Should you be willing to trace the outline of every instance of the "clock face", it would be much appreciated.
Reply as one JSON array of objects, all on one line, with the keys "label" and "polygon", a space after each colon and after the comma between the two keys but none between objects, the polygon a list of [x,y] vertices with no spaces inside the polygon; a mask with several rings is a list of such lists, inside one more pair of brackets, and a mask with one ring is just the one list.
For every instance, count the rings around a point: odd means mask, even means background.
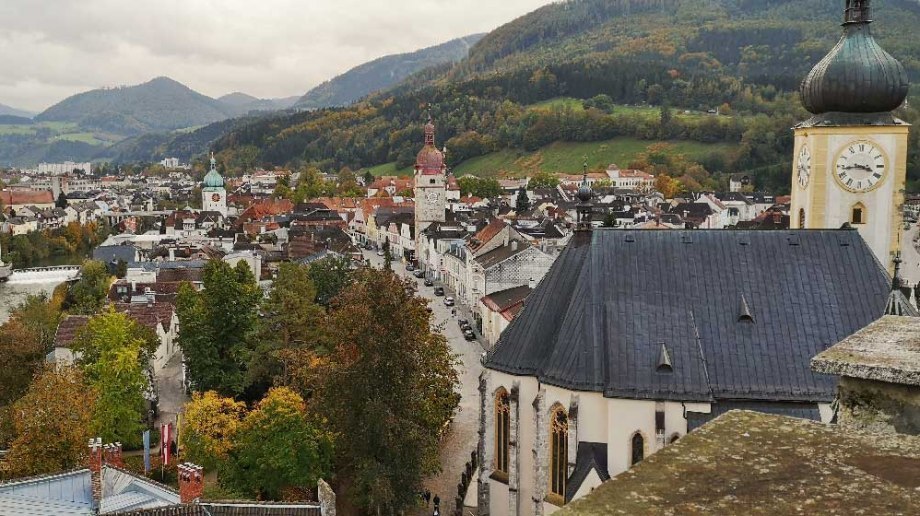
[{"label": "clock face", "polygon": [[439,193],[436,191],[430,191],[425,193],[426,200],[430,202],[436,202],[439,198]]},{"label": "clock face", "polygon": [[219,202],[221,197],[220,196],[220,195],[216,193],[214,194],[213,194],[211,198],[213,202]]},{"label": "clock face", "polygon": [[811,169],[811,155],[807,146],[803,145],[799,153],[796,167],[797,181],[802,188],[807,188],[810,179]]},{"label": "clock face", "polygon": [[864,192],[874,189],[884,181],[888,166],[887,159],[881,149],[874,143],[864,140],[850,142],[841,150],[835,163],[835,177],[840,185],[847,190],[855,192]]}]

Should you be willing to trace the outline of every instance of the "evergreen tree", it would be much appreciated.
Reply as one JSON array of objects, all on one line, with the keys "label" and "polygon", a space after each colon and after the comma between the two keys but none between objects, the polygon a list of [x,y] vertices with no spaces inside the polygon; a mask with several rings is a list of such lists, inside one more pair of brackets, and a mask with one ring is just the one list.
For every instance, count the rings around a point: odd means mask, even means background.
[{"label": "evergreen tree", "polygon": [[383,245],[384,259],[384,269],[388,270],[392,270],[392,254],[391,254],[389,238],[387,236]]},{"label": "evergreen tree", "polygon": [[56,200],[55,205],[58,208],[66,208],[69,204],[68,200],[64,194],[63,192],[60,192]]},{"label": "evergreen tree", "polygon": [[518,192],[517,198],[516,199],[515,210],[518,215],[527,212],[530,208],[530,200],[527,194],[525,189],[521,187]]}]

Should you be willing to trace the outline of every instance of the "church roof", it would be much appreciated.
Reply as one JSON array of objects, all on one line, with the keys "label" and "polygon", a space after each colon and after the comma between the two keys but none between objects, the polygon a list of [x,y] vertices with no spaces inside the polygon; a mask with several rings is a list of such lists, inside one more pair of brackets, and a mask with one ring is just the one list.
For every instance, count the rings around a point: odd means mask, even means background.
[{"label": "church roof", "polygon": [[[878,318],[884,312],[891,280],[856,230],[801,230],[797,231],[681,230],[647,232],[603,229],[576,234],[484,361],[488,368],[516,375],[532,375],[549,384],[574,390],[602,392],[607,397],[689,400],[730,399],[804,401],[832,400],[835,387],[835,378],[814,373],[809,369],[810,358]],[[666,345],[672,368],[657,368],[662,343]],[[750,317],[740,317],[739,307],[747,306]]]}]

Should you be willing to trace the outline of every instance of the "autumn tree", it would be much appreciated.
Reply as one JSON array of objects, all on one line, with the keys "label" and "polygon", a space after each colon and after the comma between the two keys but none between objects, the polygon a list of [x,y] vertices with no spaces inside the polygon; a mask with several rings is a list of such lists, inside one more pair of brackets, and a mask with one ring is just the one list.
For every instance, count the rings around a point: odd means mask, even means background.
[{"label": "autumn tree", "polygon": [[249,360],[249,339],[254,329],[257,316],[257,306],[261,297],[261,291],[247,264],[241,261],[234,267],[221,260],[211,260],[205,267],[203,279],[204,290],[198,293],[189,285],[183,285],[177,296],[177,312],[180,322],[178,341],[184,353],[188,370],[188,377],[198,391],[214,390],[225,396],[239,395],[247,386],[246,364]]},{"label": "autumn tree", "polygon": [[336,195],[344,197],[363,197],[364,191],[358,183],[356,174],[348,167],[343,167],[337,176]]},{"label": "autumn tree", "polygon": [[182,442],[184,459],[201,465],[208,469],[216,469],[227,457],[234,437],[245,411],[245,403],[222,397],[212,390],[203,393],[195,392],[189,402],[185,405],[184,412]]},{"label": "autumn tree", "polygon": [[532,189],[543,188],[555,188],[559,185],[559,180],[557,175],[553,173],[540,171],[531,176],[528,182],[528,188]]},{"label": "autumn tree", "polygon": [[71,287],[70,294],[69,310],[73,313],[91,315],[97,313],[104,305],[107,298],[111,277],[105,264],[99,261],[88,260],[81,266],[80,279]]},{"label": "autumn tree", "polygon": [[12,476],[26,476],[64,471],[82,465],[88,440],[93,436],[92,421],[97,403],[95,389],[86,383],[80,370],[72,367],[58,368],[48,367],[37,376],[24,396],[13,405],[12,420],[15,436],[7,457]]},{"label": "autumn tree", "polygon": [[151,387],[151,375],[148,371],[149,362],[159,342],[152,330],[139,324],[128,316],[111,309],[90,319],[78,333],[71,348],[82,355],[78,362],[83,367],[87,380],[97,391],[99,404],[93,416],[94,427],[99,435],[107,442],[119,441],[129,446],[139,445],[143,428],[143,418],[146,413],[145,404],[145,395]]},{"label": "autumn tree", "polygon": [[24,394],[34,375],[40,368],[44,360],[46,350],[41,344],[39,336],[18,318],[13,318],[0,328],[0,364],[4,364],[0,369],[0,406],[4,406],[14,401]]},{"label": "autumn tree", "polygon": [[282,378],[284,370],[279,351],[303,348],[315,349],[322,346],[325,310],[316,303],[317,289],[312,279],[312,265],[309,267],[292,263],[286,263],[281,265],[268,298],[263,301],[260,310],[262,317],[260,321],[257,335],[253,339],[253,351],[248,369],[251,384],[263,393]]},{"label": "autumn tree", "polygon": [[432,332],[425,301],[413,295],[405,282],[392,273],[368,269],[355,272],[355,280],[336,300],[330,315],[329,334],[332,351],[318,376],[321,382],[316,396],[318,406],[337,436],[338,472],[348,478],[350,501],[369,511],[398,512],[414,503],[423,478],[439,470],[438,432],[455,411],[459,401],[456,357],[450,352],[446,339],[439,333]]},{"label": "autumn tree", "polygon": [[331,434],[321,428],[319,424],[308,419],[305,401],[291,389],[281,387],[271,389],[257,407],[246,415],[233,437],[227,460],[220,472],[220,483],[233,491],[259,499],[277,500],[285,498],[286,493],[313,489],[319,478],[328,477],[332,470],[333,454],[333,440]]}]

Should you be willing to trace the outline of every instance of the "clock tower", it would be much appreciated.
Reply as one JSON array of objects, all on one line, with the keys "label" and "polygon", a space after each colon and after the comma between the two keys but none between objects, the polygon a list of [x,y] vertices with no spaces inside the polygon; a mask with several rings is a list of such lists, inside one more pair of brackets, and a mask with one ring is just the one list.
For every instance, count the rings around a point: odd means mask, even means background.
[{"label": "clock tower", "polygon": [[815,116],[796,126],[792,178],[791,224],[792,228],[839,228],[846,223],[857,229],[883,266],[892,271],[892,255],[898,250],[906,172],[908,131],[909,126],[891,113],[905,101],[908,90],[908,79],[903,66],[879,46],[870,33],[870,0],[846,0],[842,39],[810,72],[801,85],[801,96],[804,107]]},{"label": "clock tower", "polygon": [[416,260],[421,268],[426,271],[439,266],[429,263],[430,256],[425,246],[426,240],[421,233],[432,224],[438,222],[445,222],[446,218],[447,171],[443,152],[437,149],[435,145],[435,127],[429,114],[428,121],[424,128],[424,145],[417,156],[414,178]]},{"label": "clock tower", "polygon": [[202,211],[216,211],[225,216],[227,215],[227,207],[226,190],[224,187],[224,180],[217,170],[216,161],[212,152],[210,162],[210,169],[204,178],[202,185]]}]

